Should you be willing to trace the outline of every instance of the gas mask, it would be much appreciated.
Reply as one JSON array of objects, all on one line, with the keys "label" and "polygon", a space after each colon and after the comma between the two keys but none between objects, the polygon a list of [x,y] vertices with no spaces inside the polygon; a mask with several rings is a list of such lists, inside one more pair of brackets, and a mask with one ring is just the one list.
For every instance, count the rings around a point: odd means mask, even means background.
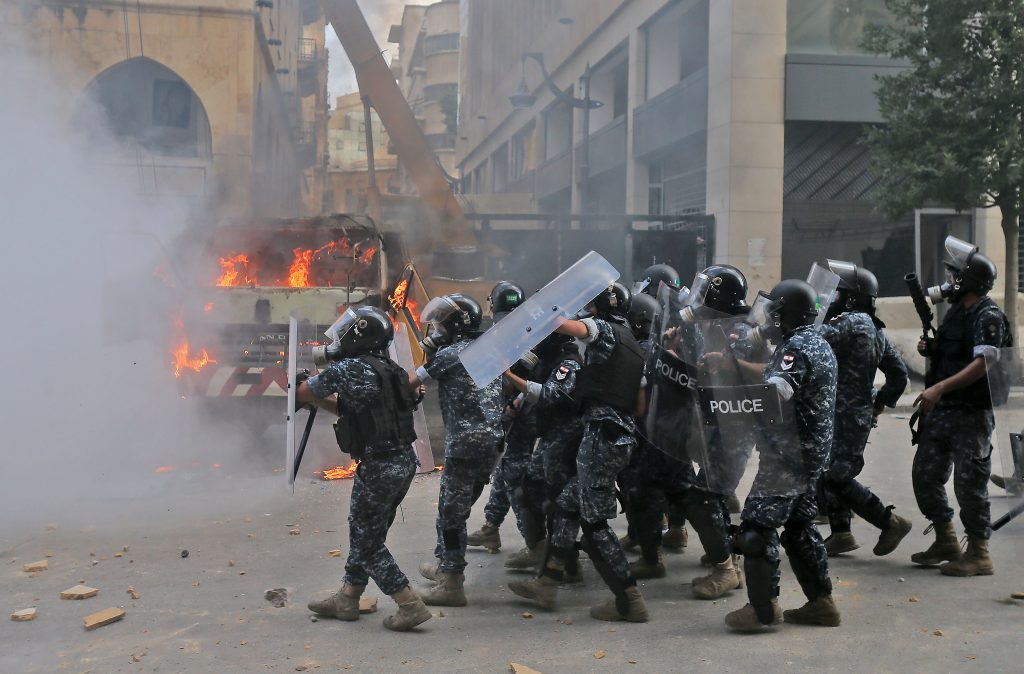
[{"label": "gas mask", "polygon": [[345,338],[351,331],[360,329],[360,324],[365,328],[365,320],[360,320],[352,310],[348,309],[324,334],[331,342],[325,345],[319,345],[312,348],[312,355],[314,363],[318,369],[322,369],[330,363],[339,361],[350,355],[345,343]]},{"label": "gas mask", "polygon": [[945,241],[945,247],[948,257],[945,263],[946,269],[946,281],[938,286],[929,287],[926,292],[932,304],[938,304],[944,301],[955,303],[959,300],[963,293],[962,286],[964,270],[970,266],[971,260],[979,250],[977,246],[952,236],[948,236]]},{"label": "gas mask", "polygon": [[756,348],[764,348],[771,344],[780,343],[783,337],[781,318],[778,312],[778,304],[769,298],[764,292],[760,291],[748,315],[747,322],[755,328],[749,333],[749,339]]},{"label": "gas mask", "polygon": [[961,272],[947,265],[946,280],[942,285],[929,287],[926,292],[929,299],[933,305],[937,305],[943,302],[948,301],[954,304],[959,298],[961,287]]},{"label": "gas mask", "polygon": [[429,325],[425,335],[418,345],[427,355],[432,355],[440,349],[453,343],[455,335],[449,327],[450,319],[457,313],[461,311],[456,303],[447,297],[438,297],[431,300],[426,306],[421,314],[421,320]]},{"label": "gas mask", "polygon": [[[701,308],[705,306],[705,299],[711,287],[711,279],[706,275],[702,273],[698,273],[695,277],[692,286],[688,289],[684,288],[680,293],[681,298],[684,306],[679,312],[680,319],[690,322],[700,319]],[[687,291],[684,300],[682,297],[683,291]]]}]

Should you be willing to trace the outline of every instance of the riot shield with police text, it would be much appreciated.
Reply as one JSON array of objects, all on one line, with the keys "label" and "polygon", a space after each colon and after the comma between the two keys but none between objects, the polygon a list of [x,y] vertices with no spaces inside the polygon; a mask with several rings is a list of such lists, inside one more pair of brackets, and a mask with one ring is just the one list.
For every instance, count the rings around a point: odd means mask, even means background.
[{"label": "riot shield with police text", "polygon": [[288,380],[285,449],[285,473],[289,484],[294,488],[294,482],[311,432],[314,415],[312,411],[296,411],[297,374],[304,370],[315,371],[312,354],[312,347],[322,340],[316,333],[314,322],[304,316],[294,313],[289,316],[287,376]]},{"label": "riot shield with police text", "polygon": [[619,272],[598,253],[591,251],[560,275],[510,313],[460,353],[460,359],[476,385],[481,388],[493,381],[564,322],[581,310],[619,277]]},{"label": "riot shield with police text", "polygon": [[1002,481],[1002,487],[990,486],[994,537],[1012,537],[1019,551],[1024,551],[1024,347],[1011,347],[998,350],[986,355],[986,371],[995,422],[991,441],[994,452],[998,458],[992,456],[993,481]]}]

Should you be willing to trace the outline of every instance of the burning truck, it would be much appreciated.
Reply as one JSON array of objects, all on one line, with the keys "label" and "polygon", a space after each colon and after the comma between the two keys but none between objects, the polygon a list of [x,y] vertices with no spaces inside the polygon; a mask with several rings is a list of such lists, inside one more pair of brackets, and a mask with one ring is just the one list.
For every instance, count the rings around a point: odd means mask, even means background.
[{"label": "burning truck", "polygon": [[286,358],[289,314],[303,315],[313,324],[307,334],[319,336],[349,307],[367,304],[390,309],[387,292],[388,278],[387,253],[401,250],[397,237],[382,235],[370,218],[337,215],[316,218],[236,223],[215,227],[195,266],[200,281],[174,320],[174,342],[171,347],[171,364],[182,398],[200,399],[205,411],[220,419],[242,424],[257,437],[279,418],[287,392]]}]

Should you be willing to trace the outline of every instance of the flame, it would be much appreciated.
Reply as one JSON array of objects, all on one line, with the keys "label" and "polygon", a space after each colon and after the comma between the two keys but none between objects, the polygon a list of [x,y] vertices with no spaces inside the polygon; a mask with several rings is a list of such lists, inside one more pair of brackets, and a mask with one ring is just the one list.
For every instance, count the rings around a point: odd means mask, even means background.
[{"label": "flame", "polygon": [[379,249],[372,247],[367,250],[361,254],[357,256],[358,261],[365,265],[370,264],[377,253]]},{"label": "flame", "polygon": [[205,302],[203,309],[204,313],[210,313],[213,311],[214,307],[214,303],[212,302],[207,302],[206,304]]},{"label": "flame", "polygon": [[435,468],[436,471],[439,472],[443,471],[443,465],[436,465]]},{"label": "flame", "polygon": [[208,353],[206,349],[202,349],[195,353],[191,350],[188,338],[185,333],[182,315],[180,311],[175,317],[173,322],[176,338],[176,343],[171,349],[172,362],[175,378],[180,378],[185,368],[198,372],[208,365],[217,363]]},{"label": "flame", "polygon": [[156,468],[155,473],[166,473],[175,470],[175,466],[160,466]]},{"label": "flame", "polygon": [[418,327],[420,325],[418,305],[412,298],[408,297],[408,291],[410,283],[410,279],[404,279],[397,284],[393,293],[388,299],[396,313],[401,313],[403,307],[407,307]]},{"label": "flame", "polygon": [[221,270],[221,275],[216,284],[219,287],[230,287],[248,285],[253,285],[256,281],[249,279],[249,259],[247,255],[243,253],[230,257],[220,257],[219,262]]},{"label": "flame", "polygon": [[355,475],[359,462],[354,460],[348,467],[340,466],[322,471],[320,474],[323,480],[329,481],[349,478]]},{"label": "flame", "polygon": [[294,248],[293,253],[294,258],[290,267],[286,286],[294,288],[304,288],[312,286],[310,279],[310,267],[325,254],[334,257],[351,257],[362,265],[369,265],[378,252],[379,248],[371,246],[363,252],[359,253],[359,243],[355,248],[345,236],[337,241],[333,241],[317,249],[310,249]]},{"label": "flame", "polygon": [[293,250],[294,258],[290,268],[287,285],[293,288],[301,288],[310,286],[309,279],[309,271],[313,256],[317,252],[310,249],[305,250],[297,248]]}]

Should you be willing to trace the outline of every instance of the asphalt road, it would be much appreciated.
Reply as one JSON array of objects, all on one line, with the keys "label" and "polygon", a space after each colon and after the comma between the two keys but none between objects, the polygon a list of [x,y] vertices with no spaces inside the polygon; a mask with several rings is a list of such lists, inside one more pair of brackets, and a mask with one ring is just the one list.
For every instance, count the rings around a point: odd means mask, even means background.
[{"label": "asphalt road", "polygon": [[[394,608],[390,598],[380,597],[380,611],[352,623],[313,621],[305,607],[308,598],[339,586],[345,560],[327,555],[332,548],[345,549],[348,482],[324,483],[307,475],[291,495],[282,474],[228,466],[187,468],[143,475],[120,487],[107,489],[63,512],[5,518],[0,544],[0,593],[9,612],[32,606],[39,608],[34,622],[0,622],[0,672],[424,672],[503,672],[515,661],[543,672],[787,671],[956,672],[1022,671],[1020,637],[1024,603],[1010,599],[1011,592],[1024,591],[1024,527],[1017,525],[995,536],[992,546],[996,575],[958,580],[909,565],[909,553],[925,547],[924,522],[913,502],[909,470],[912,454],[904,417],[884,416],[870,446],[865,481],[914,520],[914,531],[890,558],[874,558],[869,551],[877,535],[861,520],[853,528],[864,548],[832,562],[831,570],[844,623],[838,628],[783,626],[773,633],[745,636],[727,632],[723,615],[746,602],[742,591],[714,603],[691,599],[689,581],[700,572],[696,537],[684,554],[668,556],[669,577],[641,584],[652,618],[648,624],[607,624],[589,619],[588,607],[610,596],[587,563],[585,586],[562,590],[559,610],[545,613],[509,593],[502,559],[521,545],[511,519],[501,529],[506,544],[499,555],[472,552],[466,578],[469,607],[442,609],[415,634],[394,634],[383,629],[380,619]],[[416,587],[416,567],[432,553],[438,476],[417,477],[388,543]],[[110,607],[125,608],[125,619],[87,633],[81,625],[84,615]],[[800,606],[803,597],[784,561],[781,602],[784,608]],[[80,601],[60,600],[59,593],[81,581],[99,589],[97,597]],[[276,609],[263,598],[265,589],[287,587],[288,605]],[[21,565],[49,556],[49,570],[31,576]],[[1011,502],[996,493],[992,509],[998,516]],[[482,502],[475,509],[472,526],[482,521]],[[371,583],[367,595],[381,594]]]}]

